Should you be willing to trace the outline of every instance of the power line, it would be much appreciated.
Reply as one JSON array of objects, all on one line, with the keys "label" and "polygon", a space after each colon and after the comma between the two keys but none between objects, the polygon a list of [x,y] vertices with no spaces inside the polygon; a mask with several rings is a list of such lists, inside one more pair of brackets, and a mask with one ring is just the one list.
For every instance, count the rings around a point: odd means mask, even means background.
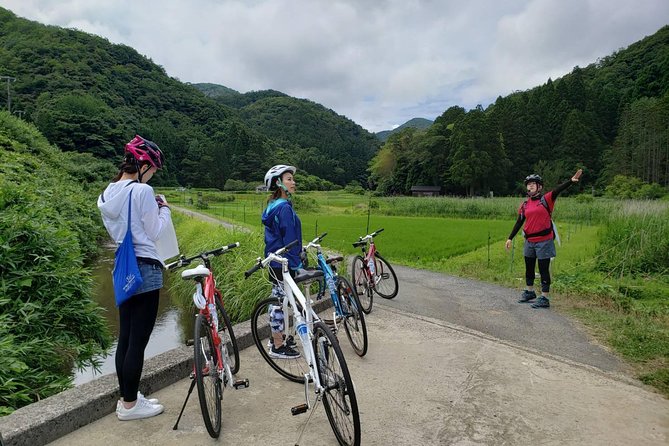
[{"label": "power line", "polygon": [[0,80],[6,80],[7,82],[7,110],[11,112],[11,97],[10,82],[13,82],[17,80],[15,77],[7,76],[0,76]]}]

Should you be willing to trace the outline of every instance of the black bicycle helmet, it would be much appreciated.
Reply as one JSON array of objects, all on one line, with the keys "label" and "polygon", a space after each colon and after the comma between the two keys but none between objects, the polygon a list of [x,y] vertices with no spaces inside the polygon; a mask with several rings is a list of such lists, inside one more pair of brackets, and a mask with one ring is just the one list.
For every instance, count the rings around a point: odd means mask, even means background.
[{"label": "black bicycle helmet", "polygon": [[524,185],[527,186],[528,183],[533,182],[539,185],[543,186],[543,180],[541,176],[537,174],[531,174],[526,177],[524,181]]}]

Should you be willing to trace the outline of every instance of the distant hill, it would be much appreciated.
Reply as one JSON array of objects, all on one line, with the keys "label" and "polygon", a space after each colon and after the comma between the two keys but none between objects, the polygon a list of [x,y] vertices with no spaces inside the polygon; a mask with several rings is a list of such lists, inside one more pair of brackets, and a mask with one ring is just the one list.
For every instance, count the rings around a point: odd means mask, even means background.
[{"label": "distant hill", "polygon": [[222,86],[218,88],[212,84],[192,84],[221,104],[238,109],[242,122],[255,131],[282,144],[285,149],[284,158],[313,174],[339,184],[345,184],[353,180],[365,183],[368,161],[378,151],[379,143],[373,135],[351,120],[313,101],[295,98],[275,90],[254,91],[241,94]]},{"label": "distant hill", "polygon": [[386,130],[379,132],[375,133],[376,137],[382,142],[385,142],[392,133],[398,132],[405,128],[409,128],[424,129],[430,127],[434,121],[428,119],[422,118],[413,118],[396,128],[392,130]]},{"label": "distant hill", "polygon": [[249,92],[243,94],[227,87],[221,85],[208,83],[194,83],[193,86],[203,92],[205,95],[214,99],[219,103],[234,108],[240,109],[257,101],[262,99],[274,97],[290,97],[279,91],[269,89]]},{"label": "distant hill", "polygon": [[[295,163],[303,173],[322,173],[324,179],[343,186],[352,179],[367,180],[366,166],[379,146],[373,135],[351,121],[317,104],[289,97],[281,92],[270,90],[242,94],[230,88],[214,84],[187,84],[169,76],[163,68],[129,46],[113,44],[103,38],[76,30],[44,25],[18,17],[10,11],[0,8],[0,63],[3,75],[17,78],[10,86],[12,110],[21,111],[24,120],[33,123],[49,141],[65,151],[90,153],[99,158],[118,163],[125,143],[136,133],[157,142],[166,154],[167,165],[156,176],[152,184],[223,188],[227,180],[261,181],[269,166],[282,162]],[[280,100],[291,102],[290,113],[279,113],[274,102]],[[272,107],[272,113],[263,111],[260,102]],[[260,114],[266,122],[259,122]]]},{"label": "distant hill", "polygon": [[234,97],[242,95],[238,91],[221,85],[209,83],[195,83],[190,85],[195,87],[199,90],[203,92],[207,96],[212,98],[229,97]]}]

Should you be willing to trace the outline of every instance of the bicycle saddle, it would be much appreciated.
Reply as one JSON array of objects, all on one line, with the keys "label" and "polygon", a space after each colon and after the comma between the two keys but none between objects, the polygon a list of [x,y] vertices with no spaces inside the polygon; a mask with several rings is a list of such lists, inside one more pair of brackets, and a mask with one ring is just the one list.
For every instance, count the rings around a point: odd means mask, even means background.
[{"label": "bicycle saddle", "polygon": [[323,276],[323,272],[318,269],[308,270],[300,270],[298,274],[294,278],[295,283],[299,283],[305,281],[318,278]]},{"label": "bicycle saddle", "polygon": [[330,256],[326,259],[326,263],[329,264],[330,264],[333,262],[339,262],[344,260],[344,257],[342,256]]},{"label": "bicycle saddle", "polygon": [[210,274],[210,270],[201,264],[195,268],[184,270],[181,274],[182,279],[186,280],[193,279],[200,277],[202,278],[206,277]]}]

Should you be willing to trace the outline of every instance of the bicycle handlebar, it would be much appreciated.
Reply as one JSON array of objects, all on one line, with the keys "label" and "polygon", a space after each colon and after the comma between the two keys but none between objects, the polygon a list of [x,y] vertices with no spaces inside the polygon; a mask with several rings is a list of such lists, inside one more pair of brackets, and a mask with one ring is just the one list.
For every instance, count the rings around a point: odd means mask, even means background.
[{"label": "bicycle handlebar", "polygon": [[327,232],[324,232],[324,233],[317,237],[313,240],[305,247],[303,248],[306,250],[310,248],[315,247],[320,248],[319,242],[327,235]]},{"label": "bicycle handlebar", "polygon": [[359,237],[359,241],[352,243],[353,247],[357,247],[366,245],[368,241],[372,239],[380,233],[384,231],[384,228],[380,228],[372,233],[367,235],[363,237]]},{"label": "bicycle handlebar", "polygon": [[199,258],[203,260],[220,255],[241,245],[237,242],[224,246],[205,252],[200,253],[191,257],[187,258],[183,256],[177,260],[165,266],[166,270],[171,270],[189,265],[192,261]]},{"label": "bicycle handlebar", "polygon": [[[259,257],[256,264],[250,269],[244,273],[246,279],[247,278],[254,273],[259,269],[263,267],[263,262],[267,259],[263,259]],[[275,255],[280,256],[298,243],[298,240],[296,239],[285,246],[274,252]]]},{"label": "bicycle handlebar", "polygon": [[256,261],[257,262],[252,268],[248,270],[244,273],[245,279],[246,279],[262,267],[262,260],[259,256]]}]

